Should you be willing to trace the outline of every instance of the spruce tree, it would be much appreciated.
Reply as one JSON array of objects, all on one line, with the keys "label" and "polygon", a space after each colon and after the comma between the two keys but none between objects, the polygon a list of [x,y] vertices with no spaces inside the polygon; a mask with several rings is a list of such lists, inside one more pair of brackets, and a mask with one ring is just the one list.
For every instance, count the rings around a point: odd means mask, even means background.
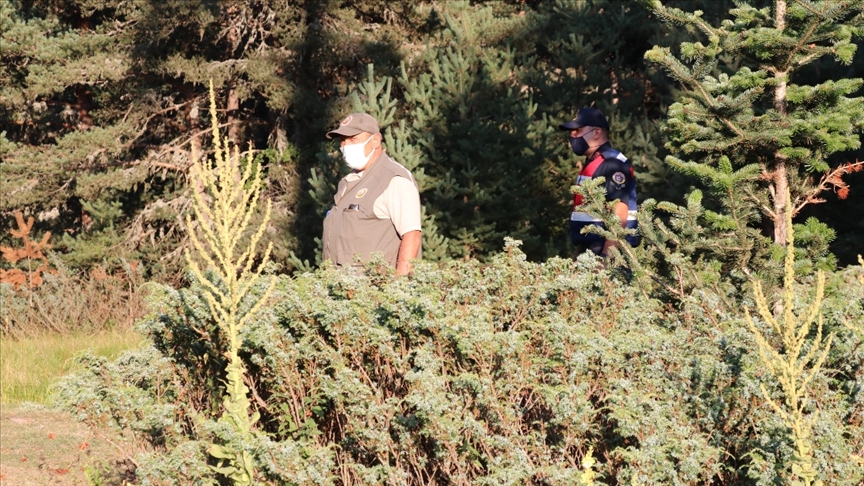
[{"label": "spruce tree", "polygon": [[774,244],[785,245],[788,231],[786,223],[787,190],[790,194],[793,215],[809,204],[822,202],[821,194],[828,189],[843,189],[842,175],[860,169],[861,163],[846,163],[832,167],[829,163],[829,156],[860,148],[860,132],[864,127],[864,97],[852,97],[860,88],[863,80],[847,78],[821,81],[811,85],[798,83],[798,74],[816,60],[829,55],[844,65],[850,63],[856,51],[853,40],[864,33],[864,1],[775,0],[771,6],[761,7],[742,1],[729,11],[729,17],[716,26],[704,20],[701,11],[687,12],[665,5],[658,0],[644,1],[661,18],[672,24],[693,26],[705,36],[705,42],[682,42],[678,51],[656,46],[646,54],[646,58],[662,65],[684,90],[679,100],[670,107],[665,129],[669,139],[668,147],[674,154],[665,160],[679,171],[699,177],[713,186],[723,186],[722,178],[734,174],[739,181],[729,189],[761,215],[769,228]]}]

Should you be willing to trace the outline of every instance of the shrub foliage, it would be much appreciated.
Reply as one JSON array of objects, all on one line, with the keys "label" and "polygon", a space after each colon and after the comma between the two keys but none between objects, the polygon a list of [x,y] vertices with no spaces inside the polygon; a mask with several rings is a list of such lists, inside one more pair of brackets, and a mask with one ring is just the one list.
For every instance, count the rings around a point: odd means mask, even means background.
[{"label": "shrub foliage", "polygon": [[[782,401],[781,391],[763,365],[744,311],[729,312],[708,287],[692,293],[673,307],[640,292],[591,257],[532,264],[511,240],[504,251],[485,264],[472,261],[417,265],[414,278],[398,278],[381,263],[370,263],[364,276],[346,274],[327,267],[292,278],[280,276],[260,317],[243,328],[240,355],[248,365],[246,384],[260,417],[254,439],[242,438],[218,420],[229,338],[211,316],[202,285],[192,275],[190,288],[161,287],[152,293],[152,313],[140,324],[153,344],[112,363],[89,357],[87,371],[67,379],[56,389],[59,402],[93,424],[113,424],[147,446],[132,454],[141,484],[217,484],[207,447],[213,442],[242,445],[254,458],[260,483],[280,484],[577,484],[593,458],[597,482],[610,484],[774,484],[790,482],[797,453],[786,425],[759,388],[764,388],[775,402]],[[822,367],[813,371],[807,410],[820,410],[812,429],[812,467],[827,484],[857,485],[864,475],[860,459],[864,446],[864,345],[853,324],[864,321],[864,285],[859,284],[860,267],[828,278],[823,301],[823,335],[835,335]],[[812,281],[797,282],[791,304],[798,313],[810,306]],[[767,324],[755,319],[752,325],[773,341]],[[818,337],[807,335],[803,348],[818,346]],[[778,293],[766,286],[766,302],[775,302]],[[252,296],[266,293],[266,283],[251,288]]]}]

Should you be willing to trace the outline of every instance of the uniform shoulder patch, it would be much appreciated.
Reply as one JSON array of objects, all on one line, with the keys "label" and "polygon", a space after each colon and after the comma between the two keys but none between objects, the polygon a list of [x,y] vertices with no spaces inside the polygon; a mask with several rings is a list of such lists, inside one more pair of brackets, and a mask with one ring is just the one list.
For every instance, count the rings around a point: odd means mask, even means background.
[{"label": "uniform shoulder patch", "polygon": [[615,172],[611,177],[612,181],[616,184],[621,185],[625,183],[626,181],[626,177],[624,173],[622,172]]}]

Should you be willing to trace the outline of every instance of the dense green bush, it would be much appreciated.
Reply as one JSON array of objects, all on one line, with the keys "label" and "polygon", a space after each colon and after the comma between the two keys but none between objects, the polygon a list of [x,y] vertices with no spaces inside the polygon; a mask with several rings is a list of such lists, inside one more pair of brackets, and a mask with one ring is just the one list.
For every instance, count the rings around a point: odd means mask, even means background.
[{"label": "dense green bush", "polygon": [[[382,264],[368,264],[366,275],[350,275],[328,267],[293,278],[279,277],[269,308],[245,330],[242,356],[248,364],[252,401],[261,413],[260,432],[249,446],[257,464],[259,480],[276,484],[576,484],[582,458],[592,446],[600,482],[607,484],[786,484],[793,452],[786,428],[763,398],[760,383],[772,394],[780,392],[763,368],[742,312],[728,313],[711,290],[697,289],[675,306],[649,298],[591,257],[530,263],[513,242],[505,250],[488,262],[419,263],[413,278],[398,278]],[[110,424],[137,438],[144,451],[133,454],[140,484],[217,484],[206,449],[211,442],[232,443],[232,432],[219,424],[226,343],[209,314],[198,285],[185,289],[162,288],[153,295],[153,313],[140,324],[154,344],[112,363],[87,357],[88,371],[65,380],[57,389],[58,402],[91,423]],[[857,267],[829,277],[824,305],[825,331],[834,335],[834,346],[821,372],[814,377],[809,411],[819,410],[814,466],[827,484],[859,485],[864,471],[856,458],[864,452],[864,345],[850,324],[864,322],[864,290]],[[811,281],[798,288],[796,308],[811,304]],[[773,339],[763,322],[756,320],[761,331]]]}]

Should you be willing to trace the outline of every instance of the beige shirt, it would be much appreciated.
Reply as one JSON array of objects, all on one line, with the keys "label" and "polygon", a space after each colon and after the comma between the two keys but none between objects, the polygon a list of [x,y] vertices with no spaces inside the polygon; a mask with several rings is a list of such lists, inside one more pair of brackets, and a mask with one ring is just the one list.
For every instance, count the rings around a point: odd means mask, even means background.
[{"label": "beige shirt", "polygon": [[[421,230],[421,210],[418,190],[415,186],[413,181],[404,177],[393,177],[387,188],[375,201],[373,205],[373,214],[380,219],[390,219],[396,231],[400,237],[409,232]],[[351,172],[344,178],[350,183],[362,178],[365,171],[358,173]]]}]

